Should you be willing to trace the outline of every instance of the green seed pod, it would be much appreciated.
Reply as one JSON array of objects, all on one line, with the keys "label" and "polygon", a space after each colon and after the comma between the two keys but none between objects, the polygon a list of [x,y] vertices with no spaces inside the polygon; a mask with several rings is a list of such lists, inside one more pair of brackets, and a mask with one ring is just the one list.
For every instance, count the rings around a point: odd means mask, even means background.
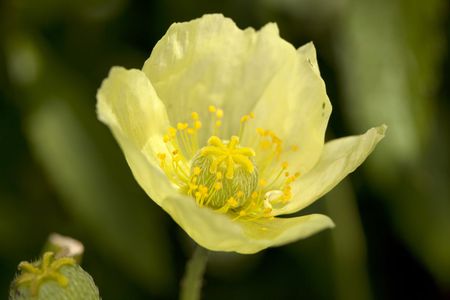
[{"label": "green seed pod", "polygon": [[46,252],[41,259],[33,263],[23,262],[19,264],[19,272],[16,278],[12,282],[10,290],[9,300],[90,300],[96,300],[100,299],[98,290],[91,276],[78,265],[73,258],[66,257],[54,258],[54,252]]},{"label": "green seed pod", "polygon": [[253,149],[245,147],[240,147],[238,136],[232,136],[229,141],[224,141],[216,136],[211,136],[208,141],[208,145],[202,148],[192,159],[190,184],[191,188],[195,185],[195,190],[191,193],[200,205],[205,205],[217,209],[222,209],[235,208],[243,206],[257,188],[258,182],[258,173],[252,157],[256,155]]}]

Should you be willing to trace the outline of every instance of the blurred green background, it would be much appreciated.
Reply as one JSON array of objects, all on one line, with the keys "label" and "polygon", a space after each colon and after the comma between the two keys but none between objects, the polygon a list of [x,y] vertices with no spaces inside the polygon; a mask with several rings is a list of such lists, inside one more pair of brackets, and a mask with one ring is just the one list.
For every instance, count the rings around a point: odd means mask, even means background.
[{"label": "blurred green background", "polygon": [[173,299],[177,296],[186,261],[191,255],[193,245],[184,232],[158,207],[147,197],[134,180],[119,148],[108,129],[95,118],[96,90],[112,65],[140,68],[155,44],[172,22],[189,20],[210,12],[220,12],[233,19],[242,28],[249,26],[259,28],[267,22],[277,22],[282,37],[297,47],[311,40],[315,42],[322,74],[334,108],[328,132],[328,138],[360,133],[373,126],[385,123],[389,126],[388,134],[367,162],[333,191],[304,212],[323,212],[335,219],[337,227],[305,240],[250,256],[213,253],[208,264],[203,292],[206,299],[450,299],[450,117],[450,65],[448,43],[450,37],[449,4],[446,0],[268,0],[180,1],[84,0],[62,1],[3,0],[0,4],[0,297],[5,298],[19,261],[36,258],[49,233],[57,232],[80,239],[87,246],[83,266],[94,278],[104,299]]}]

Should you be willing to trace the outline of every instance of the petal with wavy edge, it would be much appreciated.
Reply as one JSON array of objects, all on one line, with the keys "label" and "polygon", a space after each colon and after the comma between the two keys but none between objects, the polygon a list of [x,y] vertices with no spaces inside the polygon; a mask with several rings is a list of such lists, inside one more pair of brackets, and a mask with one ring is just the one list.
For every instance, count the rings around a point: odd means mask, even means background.
[{"label": "petal with wavy edge", "polygon": [[295,145],[299,150],[295,152],[288,151],[280,158],[289,162],[290,170],[306,174],[315,164],[319,158],[324,144],[324,137],[329,117],[331,113],[331,105],[327,95],[324,82],[320,76],[313,43],[309,43],[298,49],[296,58],[284,66],[282,70],[276,74],[270,83],[261,99],[257,104],[254,110],[256,118],[248,123],[244,140],[249,144],[257,145],[256,128],[260,127],[271,130],[283,140],[285,150]]},{"label": "petal with wavy edge", "polygon": [[162,137],[169,126],[167,114],[164,105],[159,99],[151,84],[148,79],[142,71],[133,69],[127,70],[121,67],[113,67],[110,72],[108,78],[104,80],[97,94],[97,108],[98,118],[110,127],[116,136],[120,132],[123,136],[127,136],[128,142],[134,143],[138,149],[145,149],[148,155],[148,159],[156,164],[155,153],[166,151]]},{"label": "petal with wavy edge", "polygon": [[311,171],[297,180],[293,187],[293,192],[294,196],[288,204],[275,212],[275,215],[292,213],[302,209],[309,205],[332,189],[346,176],[357,168],[368,156],[372,152],[379,141],[384,137],[387,126],[384,125],[372,128],[364,134],[357,136],[351,136],[338,139],[326,143],[321,156],[318,162]]},{"label": "petal with wavy edge", "polygon": [[272,23],[265,26],[259,31],[249,28],[241,31],[231,19],[218,14],[204,16],[189,22],[173,24],[163,38],[157,43],[150,56],[144,65],[143,70],[150,79],[159,96],[166,105],[170,119],[173,123],[187,120],[191,111],[197,111],[203,120],[207,120],[207,106],[213,104],[224,109],[226,121],[223,125],[223,138],[229,138],[231,134],[238,134],[240,116],[250,112],[255,103],[260,99],[270,81],[281,68],[295,59],[296,51],[294,47],[279,36],[277,25]]}]

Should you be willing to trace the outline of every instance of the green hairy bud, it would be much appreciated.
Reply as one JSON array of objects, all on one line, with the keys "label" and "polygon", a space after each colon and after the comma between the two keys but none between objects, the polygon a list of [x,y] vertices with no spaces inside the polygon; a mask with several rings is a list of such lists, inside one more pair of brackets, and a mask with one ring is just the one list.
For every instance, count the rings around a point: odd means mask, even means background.
[{"label": "green hairy bud", "polygon": [[96,300],[100,299],[99,292],[91,276],[78,265],[73,257],[55,257],[54,252],[45,252],[40,260],[33,262],[21,262],[18,267],[19,272],[11,284],[9,300],[63,300]]}]

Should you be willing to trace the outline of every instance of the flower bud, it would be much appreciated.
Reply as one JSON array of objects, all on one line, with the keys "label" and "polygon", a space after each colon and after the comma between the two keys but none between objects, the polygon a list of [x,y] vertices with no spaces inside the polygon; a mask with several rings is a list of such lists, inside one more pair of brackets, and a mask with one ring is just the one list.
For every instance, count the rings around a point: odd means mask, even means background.
[{"label": "flower bud", "polygon": [[41,259],[33,263],[27,262],[21,262],[19,265],[19,273],[11,284],[9,300],[50,300],[54,299],[81,300],[96,300],[100,299],[99,292],[91,276],[78,265],[73,258],[66,257],[54,258],[54,252],[45,252]]}]

